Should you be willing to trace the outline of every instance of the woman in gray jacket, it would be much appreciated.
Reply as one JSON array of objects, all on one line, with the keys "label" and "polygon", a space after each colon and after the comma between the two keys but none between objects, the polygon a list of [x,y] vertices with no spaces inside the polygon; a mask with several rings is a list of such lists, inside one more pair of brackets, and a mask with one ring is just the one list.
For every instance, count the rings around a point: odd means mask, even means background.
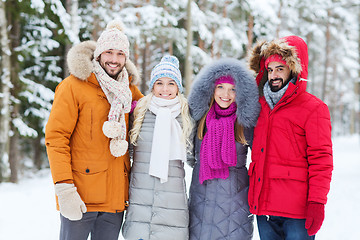
[{"label": "woman in gray jacket", "polygon": [[179,240],[188,240],[188,226],[189,222],[187,197],[186,193],[184,163],[186,159],[186,148],[191,145],[189,138],[192,128],[192,123],[189,113],[187,101],[181,93],[183,89],[182,85],[178,59],[173,56],[164,56],[161,61],[152,71],[150,85],[151,93],[141,99],[134,110],[134,123],[130,134],[131,142],[134,146],[133,162],[130,176],[129,203],[122,232],[125,239],[134,240],[162,240],[166,239]]},{"label": "woman in gray jacket", "polygon": [[248,177],[246,163],[248,148],[251,143],[252,133],[252,127],[255,126],[260,108],[258,102],[258,91],[255,81],[237,59],[222,59],[213,62],[201,70],[194,82],[188,99],[191,114],[193,118],[197,122],[194,140],[194,167],[190,189],[189,207],[190,219],[190,240],[241,240],[251,239],[253,232],[253,217],[250,213],[247,199],[248,189]]}]

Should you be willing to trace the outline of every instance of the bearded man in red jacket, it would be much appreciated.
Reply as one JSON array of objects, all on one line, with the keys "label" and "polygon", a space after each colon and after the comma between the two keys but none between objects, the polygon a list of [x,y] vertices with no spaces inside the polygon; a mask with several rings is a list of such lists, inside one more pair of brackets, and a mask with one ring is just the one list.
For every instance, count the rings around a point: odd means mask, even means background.
[{"label": "bearded man in red jacket", "polygon": [[301,240],[314,239],[324,220],[324,208],[329,190],[333,167],[330,114],[327,105],[319,99],[306,91],[308,68],[308,52],[306,43],[300,37],[290,36],[268,42],[263,41],[258,43],[252,50],[250,58],[250,68],[257,73],[256,79],[259,87],[261,110],[254,132],[254,137],[252,149],[252,161],[249,167],[250,184],[249,193],[249,204],[251,213],[256,214],[259,232],[261,240],[272,239]]}]

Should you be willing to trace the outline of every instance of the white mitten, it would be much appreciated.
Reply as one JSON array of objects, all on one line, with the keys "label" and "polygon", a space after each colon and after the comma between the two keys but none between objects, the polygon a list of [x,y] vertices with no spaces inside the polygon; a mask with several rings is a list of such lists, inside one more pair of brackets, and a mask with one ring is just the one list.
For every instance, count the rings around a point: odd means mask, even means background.
[{"label": "white mitten", "polygon": [[70,220],[74,221],[82,219],[82,215],[87,211],[86,205],[84,203],[81,199],[74,184],[62,183],[59,183],[55,184],[55,193],[58,197],[59,209],[60,207],[60,212],[62,215]]}]

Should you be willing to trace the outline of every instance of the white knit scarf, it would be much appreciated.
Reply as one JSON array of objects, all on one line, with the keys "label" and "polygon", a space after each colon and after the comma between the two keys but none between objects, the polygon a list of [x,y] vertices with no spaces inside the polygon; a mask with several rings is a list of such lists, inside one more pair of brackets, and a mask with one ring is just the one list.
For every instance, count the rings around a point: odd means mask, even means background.
[{"label": "white knit scarf", "polygon": [[149,110],[155,114],[156,116],[152,145],[149,172],[150,175],[160,178],[161,183],[167,182],[168,178],[169,160],[179,160],[186,161],[186,149],[184,141],[182,141],[182,128],[176,118],[180,113],[181,107],[178,97],[168,100],[153,96],[150,103]]},{"label": "white knit scarf", "polygon": [[116,157],[122,156],[126,153],[128,148],[128,144],[126,140],[126,135],[127,131],[126,128],[125,113],[129,113],[131,108],[132,94],[129,87],[128,73],[125,67],[123,69],[120,73],[116,80],[110,77],[100,65],[99,62],[94,59],[93,61],[94,69],[94,73],[97,79],[111,106],[108,115],[108,121],[104,122],[103,128],[103,132],[108,138],[112,138],[110,142],[110,150],[112,155]]}]

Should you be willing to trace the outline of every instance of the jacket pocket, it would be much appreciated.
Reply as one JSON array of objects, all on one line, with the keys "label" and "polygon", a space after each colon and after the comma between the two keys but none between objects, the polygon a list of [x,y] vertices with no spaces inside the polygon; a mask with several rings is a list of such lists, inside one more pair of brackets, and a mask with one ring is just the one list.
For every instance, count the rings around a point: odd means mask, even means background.
[{"label": "jacket pocket", "polygon": [[308,172],[307,168],[287,166],[277,165],[273,165],[269,167],[269,179],[270,183],[269,188],[268,206],[269,210],[291,214],[300,215],[304,215],[305,213],[306,206],[308,194]]},{"label": "jacket pocket", "polygon": [[107,183],[108,167],[107,163],[101,162],[87,162],[73,162],[73,174],[74,182],[77,188],[79,194],[84,202],[90,204],[95,203],[93,204],[103,203],[106,201],[107,189]]},{"label": "jacket pocket", "polygon": [[304,182],[307,181],[308,175],[308,169],[306,168],[296,167],[277,165],[272,165],[274,166],[270,168],[269,173],[269,177],[273,179],[289,179],[293,180],[302,181]]},{"label": "jacket pocket", "polygon": [[289,138],[290,144],[294,153],[294,159],[300,159],[301,162],[304,156],[304,151],[301,149],[306,149],[306,141],[305,134],[304,130],[300,127],[296,126],[290,122],[289,122],[284,125],[286,126]]}]

